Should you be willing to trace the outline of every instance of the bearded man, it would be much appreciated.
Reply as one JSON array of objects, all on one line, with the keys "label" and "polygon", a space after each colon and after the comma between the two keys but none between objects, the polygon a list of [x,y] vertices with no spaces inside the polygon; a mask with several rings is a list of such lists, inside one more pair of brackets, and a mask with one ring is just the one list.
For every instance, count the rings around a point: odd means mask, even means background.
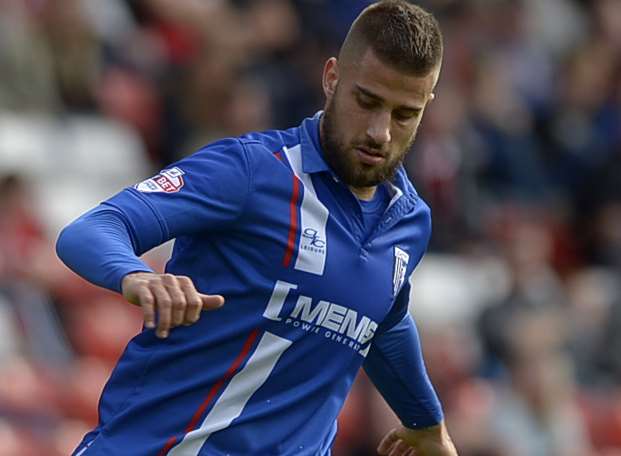
[{"label": "bearded man", "polygon": [[[58,254],[68,266],[91,282],[118,292],[144,311],[144,329],[128,343],[101,396],[99,425],[76,448],[74,455],[184,455],[328,455],[336,434],[336,418],[361,366],[404,425],[384,437],[377,450],[384,455],[457,455],[445,426],[441,406],[425,370],[416,327],[408,311],[411,274],[425,252],[430,234],[430,210],[411,185],[401,164],[411,145],[439,76],[443,50],[441,32],[435,19],[423,9],[401,0],[385,0],[367,7],[353,23],[338,56],[327,61],[323,71],[324,109],[295,128],[282,131],[257,132],[218,141],[100,204],[64,229],[57,243]],[[165,274],[154,273],[138,256],[173,237],[176,243]]]}]

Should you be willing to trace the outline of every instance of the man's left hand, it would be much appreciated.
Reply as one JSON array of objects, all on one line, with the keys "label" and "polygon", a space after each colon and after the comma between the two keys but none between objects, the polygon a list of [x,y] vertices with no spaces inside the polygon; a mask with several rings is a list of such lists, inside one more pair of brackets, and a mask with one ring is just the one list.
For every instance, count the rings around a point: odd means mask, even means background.
[{"label": "man's left hand", "polygon": [[413,429],[402,427],[392,430],[383,438],[378,447],[377,452],[382,456],[457,456],[457,452],[443,421],[438,425],[426,428],[418,429]]}]

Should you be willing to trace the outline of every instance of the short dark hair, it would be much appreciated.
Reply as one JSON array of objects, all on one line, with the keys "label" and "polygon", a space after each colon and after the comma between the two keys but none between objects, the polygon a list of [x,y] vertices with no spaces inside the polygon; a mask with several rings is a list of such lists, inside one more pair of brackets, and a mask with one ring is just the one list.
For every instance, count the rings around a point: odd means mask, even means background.
[{"label": "short dark hair", "polygon": [[344,41],[339,54],[339,60],[347,60],[354,61],[358,58],[370,47],[382,62],[404,72],[421,76],[427,74],[441,63],[443,52],[442,34],[438,23],[431,13],[418,6],[403,0],[384,0],[373,4],[364,9],[353,23]]}]

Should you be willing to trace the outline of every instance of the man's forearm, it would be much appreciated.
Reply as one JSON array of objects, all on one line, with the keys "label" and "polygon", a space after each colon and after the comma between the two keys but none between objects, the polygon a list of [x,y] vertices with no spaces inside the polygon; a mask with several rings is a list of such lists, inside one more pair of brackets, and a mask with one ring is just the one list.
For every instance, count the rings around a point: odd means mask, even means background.
[{"label": "man's forearm", "polygon": [[116,291],[120,291],[122,278],[128,273],[138,271],[153,271],[138,258],[134,251],[130,235],[119,213],[111,209],[106,209],[101,207],[87,213],[65,228],[61,233],[57,242],[56,248],[58,256],[69,268],[94,284]]},{"label": "man's forearm", "polygon": [[407,315],[403,320],[388,331],[374,340],[366,361],[364,367],[368,375],[382,395],[400,419],[405,427],[414,429],[425,428],[439,424],[443,418],[442,408],[438,398],[428,377],[424,363],[417,330],[411,317]]}]

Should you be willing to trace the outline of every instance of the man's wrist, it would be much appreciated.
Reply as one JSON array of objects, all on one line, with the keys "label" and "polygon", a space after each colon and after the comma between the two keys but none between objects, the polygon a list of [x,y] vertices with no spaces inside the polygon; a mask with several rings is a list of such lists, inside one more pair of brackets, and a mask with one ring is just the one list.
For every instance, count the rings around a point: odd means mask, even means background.
[{"label": "man's wrist", "polygon": [[130,279],[138,274],[150,273],[154,273],[155,272],[147,267],[144,268],[146,269],[140,269],[132,270],[129,272],[123,273],[121,276],[120,283],[120,287],[119,289],[122,294],[126,283],[126,279]]},{"label": "man's wrist", "polygon": [[428,427],[416,428],[403,427],[397,432],[403,440],[409,443],[413,448],[423,450],[427,454],[433,454],[450,456],[457,455],[455,447],[451,439],[445,424],[444,419],[440,423]]}]

